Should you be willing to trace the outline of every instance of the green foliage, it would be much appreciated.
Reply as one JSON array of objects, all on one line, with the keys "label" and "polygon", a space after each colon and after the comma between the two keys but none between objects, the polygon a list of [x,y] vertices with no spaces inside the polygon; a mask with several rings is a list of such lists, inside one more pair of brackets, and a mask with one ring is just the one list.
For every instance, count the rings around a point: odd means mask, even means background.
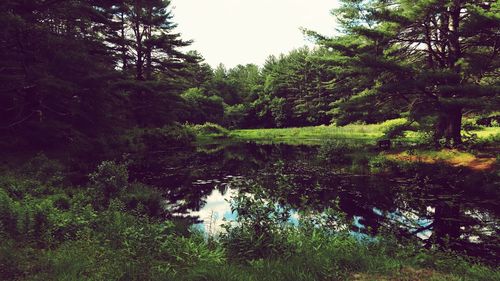
[{"label": "green foliage", "polygon": [[[297,222],[290,222],[290,209],[277,205],[261,186],[251,183],[240,188],[241,192],[234,198],[233,207],[239,216],[236,223],[226,223],[227,232],[221,233],[219,239],[212,237],[207,239],[206,234],[194,230],[182,235],[175,232],[173,223],[157,216],[148,206],[155,206],[162,199],[157,191],[139,183],[126,183],[126,167],[112,162],[103,162],[92,176],[92,185],[101,186],[127,187],[125,192],[110,201],[107,208],[93,209],[92,202],[97,199],[90,196],[88,191],[51,187],[51,194],[28,194],[14,197],[0,185],[0,236],[3,241],[0,245],[0,276],[5,279],[54,280],[281,280],[346,280],[356,273],[391,278],[407,278],[405,268],[424,268],[447,280],[485,280],[498,280],[498,271],[480,264],[472,263],[452,253],[423,249],[417,244],[401,244],[389,237],[379,237],[373,240],[360,240],[340,230],[327,227],[343,219],[333,211],[330,219],[325,220],[324,215],[311,212],[299,212]],[[286,192],[286,186],[276,187]]]},{"label": "green foliage", "polygon": [[[499,19],[490,17],[496,7],[489,5],[483,6],[473,1],[456,2],[452,1],[435,2],[431,1],[355,1],[345,0],[332,12],[338,19],[341,26],[341,34],[331,38],[321,36],[314,32],[307,32],[323,46],[331,50],[328,61],[335,74],[332,80],[332,90],[341,97],[332,104],[333,108],[331,112],[339,125],[359,120],[371,123],[394,117],[409,109],[413,121],[432,115],[436,120],[431,129],[435,134],[436,143],[442,138],[457,145],[461,143],[460,128],[460,119],[463,113],[468,110],[492,112],[498,103],[498,75],[494,72],[498,65],[498,56],[495,52],[494,35]],[[448,49],[441,48],[442,44],[450,44]],[[420,44],[422,48],[413,49],[414,44]],[[477,44],[477,47],[465,48],[469,44]]]},{"label": "green foliage", "polygon": [[237,104],[233,105],[227,105],[224,109],[224,121],[223,123],[229,128],[237,128],[242,127],[245,123],[245,121],[249,113],[249,110],[248,105],[244,104]]},{"label": "green foliage", "polygon": [[388,159],[383,155],[378,155],[378,156],[370,158],[369,162],[369,166],[372,173],[378,173],[385,172],[391,167],[393,167],[393,161],[392,161]]},{"label": "green foliage", "polygon": [[289,231],[291,226],[288,222],[289,217],[288,210],[278,205],[274,202],[267,200],[263,191],[258,185],[252,185],[248,193],[240,192],[236,197],[232,198],[231,209],[238,214],[238,226],[225,225],[226,232],[222,234],[221,241],[228,252],[228,258],[235,260],[250,260],[266,258],[275,258],[289,255],[292,251],[285,234]]},{"label": "green foliage", "polygon": [[11,234],[15,234],[17,229],[16,228],[17,219],[16,208],[17,207],[14,202],[7,193],[4,189],[0,189],[0,226],[1,226],[0,230],[0,234],[7,233]]},{"label": "green foliage", "polygon": [[229,130],[217,124],[211,123],[203,123],[205,124],[192,125],[188,125],[188,128],[193,132],[199,137],[211,137],[220,138],[227,137],[229,134]]},{"label": "green foliage", "polygon": [[196,124],[207,122],[221,122],[223,118],[224,114],[224,110],[223,101],[221,97],[207,94],[203,89],[197,88],[192,88],[185,91],[181,96],[185,101],[188,107],[187,110],[186,115],[183,119],[188,122]]},{"label": "green foliage", "polygon": [[340,141],[331,140],[324,142],[320,147],[318,151],[318,155],[319,159],[320,159],[326,163],[331,164],[343,164],[348,163],[351,159],[350,155],[349,155],[352,151],[353,147],[348,145],[345,141]]},{"label": "green foliage", "polygon": [[150,186],[145,185],[140,183],[132,183],[121,197],[121,199],[124,203],[127,210],[133,210],[138,213],[146,215],[150,217],[161,217],[164,213],[164,199],[161,192],[157,190]]},{"label": "green foliage", "polygon": [[117,143],[122,146],[125,151],[134,152],[161,150],[171,149],[177,147],[189,146],[195,139],[195,135],[188,129],[183,126],[177,125],[171,125],[158,128],[135,128],[126,132]]},{"label": "green foliage", "polygon": [[64,171],[64,167],[59,161],[49,159],[45,154],[39,153],[34,157],[27,162],[21,169],[22,169],[21,173],[34,180],[36,180],[49,185],[56,185],[61,184],[63,180]]},{"label": "green foliage", "polygon": [[185,146],[190,144],[194,139],[193,135],[183,127],[175,125],[176,126],[168,126],[160,128],[148,129],[143,129],[140,136],[145,144],[149,149],[160,149],[178,146]]},{"label": "green foliage", "polygon": [[391,139],[404,136],[404,132],[409,130],[414,129],[405,118],[397,118],[399,119],[388,120],[379,125],[381,125],[381,129],[384,134],[385,139],[386,138]]},{"label": "green foliage", "polygon": [[469,131],[475,130],[479,130],[483,128],[475,122],[477,121],[473,119],[464,119],[462,123],[462,130]]},{"label": "green foliage", "polygon": [[55,2],[39,3],[13,0],[0,3],[0,23],[6,27],[0,34],[0,47],[3,51],[0,57],[0,102],[3,106],[0,110],[0,144],[4,147],[26,149],[63,150],[83,153],[94,152],[111,143],[115,136],[128,129],[136,127],[162,127],[177,120],[181,113],[179,109],[183,103],[180,94],[199,78],[196,74],[201,67],[201,58],[195,53],[186,54],[177,49],[191,44],[173,31],[176,25],[173,20],[169,1],[98,1],[94,3],[86,1]]},{"label": "green foliage", "polygon": [[97,168],[97,170],[89,175],[90,183],[96,190],[98,196],[101,200],[100,204],[106,207],[111,199],[115,198],[127,188],[128,184],[128,178],[129,176],[127,166],[122,164],[118,164],[112,161],[103,161]]},{"label": "green foliage", "polygon": [[277,58],[272,56],[268,58],[262,70],[262,75],[265,82],[263,90],[259,93],[259,97],[255,104],[260,106],[256,109],[260,117],[272,116],[273,125],[277,127],[304,126],[324,124],[328,124],[330,118],[326,115],[329,108],[329,103],[333,101],[335,97],[329,90],[329,82],[333,76],[326,63],[323,59],[325,55],[325,50],[323,49],[312,51],[306,48],[291,51],[288,55],[283,55]]}]

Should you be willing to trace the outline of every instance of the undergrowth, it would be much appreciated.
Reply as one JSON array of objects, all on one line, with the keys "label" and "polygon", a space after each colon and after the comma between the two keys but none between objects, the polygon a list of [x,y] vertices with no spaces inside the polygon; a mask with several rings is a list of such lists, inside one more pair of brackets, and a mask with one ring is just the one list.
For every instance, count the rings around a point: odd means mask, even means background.
[{"label": "undergrowth", "polygon": [[56,162],[40,156],[34,161],[40,169],[30,165],[15,171],[2,173],[0,179],[0,279],[5,280],[267,280],[356,280],[359,273],[371,276],[399,277],[410,268],[424,268],[436,273],[434,280],[499,280],[500,273],[496,270],[448,252],[424,249],[412,241],[400,242],[387,236],[369,240],[360,240],[345,232],[331,229],[326,225],[318,225],[315,220],[305,220],[297,225],[289,222],[287,210],[266,199],[265,194],[257,192],[252,196],[245,196],[242,192],[233,199],[233,208],[238,214],[238,224],[226,224],[226,231],[215,239],[193,229],[182,233],[177,231],[175,221],[165,219],[166,215],[161,207],[162,201],[161,192],[140,183],[130,182],[126,166],[113,162],[104,162],[90,175],[88,185],[82,187],[66,186],[61,178],[62,167]]}]

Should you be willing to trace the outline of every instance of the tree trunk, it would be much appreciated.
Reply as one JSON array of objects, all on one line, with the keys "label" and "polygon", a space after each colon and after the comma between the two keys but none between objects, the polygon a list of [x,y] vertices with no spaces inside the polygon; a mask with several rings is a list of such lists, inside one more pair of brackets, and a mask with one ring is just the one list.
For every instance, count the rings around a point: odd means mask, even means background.
[{"label": "tree trunk", "polygon": [[121,39],[120,37],[121,43],[121,55],[123,71],[126,71],[128,67],[127,50],[126,41],[125,28],[125,16],[123,10],[121,13]]},{"label": "tree trunk", "polygon": [[139,37],[136,41],[137,46],[136,69],[136,80],[142,81],[143,79],[144,81],[143,70],[143,52],[142,39],[140,38]]},{"label": "tree trunk", "polygon": [[462,109],[459,107],[449,107],[442,110],[439,114],[438,120],[436,125],[435,138],[436,146],[439,146],[439,140],[444,138],[446,142],[445,145],[448,147],[453,147],[462,144],[461,134]]},{"label": "tree trunk", "polygon": [[152,78],[152,41],[151,43],[152,35],[152,8],[150,5],[148,8],[147,21],[147,25],[143,28],[145,28],[145,42],[145,74],[146,80],[151,80]]},{"label": "tree trunk", "polygon": [[456,203],[451,200],[449,201],[439,201],[435,207],[435,212],[433,225],[433,232],[432,237],[435,242],[442,246],[452,248],[456,245],[457,241],[460,237],[461,232],[460,227],[461,226],[460,221],[460,206]]},{"label": "tree trunk", "polygon": [[144,80],[143,69],[144,58],[143,49],[143,30],[141,30],[142,16],[142,8],[141,1],[136,0],[134,9],[135,11],[134,26],[134,30],[136,42],[136,80],[140,81]]}]

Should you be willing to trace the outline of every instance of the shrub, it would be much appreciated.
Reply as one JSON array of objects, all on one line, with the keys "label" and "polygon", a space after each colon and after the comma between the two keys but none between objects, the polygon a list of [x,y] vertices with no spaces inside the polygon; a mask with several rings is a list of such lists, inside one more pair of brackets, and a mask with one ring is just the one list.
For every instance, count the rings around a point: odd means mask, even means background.
[{"label": "shrub", "polygon": [[61,210],[66,211],[70,209],[71,205],[71,204],[70,200],[66,194],[58,194],[54,196],[53,201],[53,206],[58,209]]},{"label": "shrub", "polygon": [[20,267],[20,250],[14,246],[13,241],[5,239],[1,236],[2,241],[0,244],[0,277],[3,280],[20,280],[20,278],[23,274],[23,270]]},{"label": "shrub", "polygon": [[49,159],[45,154],[39,153],[25,164],[23,166],[21,169],[21,173],[32,179],[37,180],[43,183],[50,185],[57,185],[62,183],[64,178],[64,167],[59,161]]},{"label": "shrub", "polygon": [[410,122],[405,118],[397,118],[399,119],[395,119],[386,121],[380,125],[381,129],[384,134],[384,138],[392,139],[397,137],[401,137],[403,136],[405,131],[413,130],[417,129],[413,126],[412,126]]},{"label": "shrub", "polygon": [[17,229],[16,224],[17,219],[17,215],[15,210],[14,201],[11,199],[6,191],[0,188],[0,233],[5,232],[3,233],[8,233],[12,235],[16,233]]},{"label": "shrub", "polygon": [[204,234],[199,232],[193,231],[189,237],[175,236],[171,236],[162,242],[159,247],[159,254],[162,260],[168,261],[173,264],[177,264],[178,268],[185,269],[199,265],[209,264],[214,265],[222,265],[226,260],[226,253],[220,244],[211,246],[206,242]]},{"label": "shrub", "polygon": [[193,140],[194,142],[195,136],[191,132],[182,126],[176,125],[172,125],[161,128],[144,129],[142,136],[141,136],[146,146],[151,149],[162,149],[189,145]]},{"label": "shrub", "polygon": [[476,123],[476,120],[472,119],[464,119],[462,122],[462,130],[468,131],[477,130],[481,129],[482,127]]},{"label": "shrub", "polygon": [[207,122],[207,123],[200,125],[201,124],[193,125],[187,125],[187,126],[195,135],[203,137],[203,136],[214,137],[226,137],[229,135],[229,131],[225,128],[217,124]]},{"label": "shrub", "polygon": [[288,221],[290,217],[289,210],[268,199],[263,190],[259,185],[252,185],[247,188],[253,189],[251,195],[241,192],[232,198],[231,207],[238,214],[238,225],[227,224],[223,226],[227,231],[221,235],[221,240],[228,252],[228,256],[234,260],[250,260],[263,258],[282,257],[288,257],[293,251],[291,246],[287,241],[287,233],[291,226]]},{"label": "shrub", "polygon": [[372,173],[378,173],[387,171],[390,168],[394,166],[394,165],[393,161],[388,159],[383,155],[378,155],[369,159],[369,166]]},{"label": "shrub", "polygon": [[97,171],[89,175],[90,181],[93,186],[97,190],[98,194],[102,195],[101,201],[104,205],[108,204],[110,199],[115,197],[128,186],[128,179],[129,175],[126,165],[118,164],[112,161],[104,161],[97,167]]},{"label": "shrub", "polygon": [[157,190],[153,187],[149,186],[139,183],[133,183],[127,191],[122,197],[122,201],[123,201],[127,210],[133,210],[139,213],[147,215],[151,217],[161,217],[164,213],[164,199],[161,192]]},{"label": "shrub", "polygon": [[171,149],[176,147],[189,146],[195,139],[195,134],[189,129],[179,125],[171,125],[160,128],[137,128],[127,131],[127,133],[122,136],[119,143],[126,150],[134,152],[147,150],[158,150]]},{"label": "shrub", "polygon": [[348,154],[352,152],[350,147],[346,142],[329,140],[321,145],[318,151],[318,158],[323,161],[330,164],[343,164],[347,163],[352,159]]}]

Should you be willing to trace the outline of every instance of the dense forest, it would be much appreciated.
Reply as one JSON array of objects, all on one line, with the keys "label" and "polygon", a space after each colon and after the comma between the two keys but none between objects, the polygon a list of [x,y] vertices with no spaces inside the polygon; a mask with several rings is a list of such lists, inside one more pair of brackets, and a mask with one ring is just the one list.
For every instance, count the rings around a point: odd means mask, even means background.
[{"label": "dense forest", "polygon": [[[263,65],[209,66],[198,51],[187,51],[193,42],[179,32],[170,0],[1,0],[0,5],[0,236],[0,280],[498,280],[498,183],[500,103],[500,1],[453,0],[341,0],[332,12],[332,25],[337,22],[336,34],[323,34],[303,28],[303,37],[316,43],[314,48],[302,47],[280,55],[270,55]],[[192,225],[207,219],[191,215],[207,205],[208,196],[219,189],[222,197],[232,192],[230,212],[236,211],[238,224],[225,223],[223,234],[213,233],[214,213],[210,214],[208,233],[193,230]],[[302,225],[291,221],[296,213],[306,218]],[[273,144],[254,144],[255,136]],[[396,143],[400,145],[393,154],[386,150]],[[207,182],[204,177],[222,177]]]},{"label": "dense forest", "polygon": [[498,5],[496,1],[439,3],[422,1],[418,6],[412,2],[346,1],[334,13],[340,21],[342,36],[328,37],[305,30],[307,35],[318,41],[318,47],[312,50],[303,48],[278,56],[270,56],[263,66],[241,65],[227,70],[222,64],[215,69],[204,63],[201,54],[182,51],[188,44],[175,30],[176,25],[168,1],[10,1],[2,1],[1,80],[1,127],[3,142],[29,146],[46,147],[100,145],[114,135],[135,128],[158,128],[175,124],[212,122],[231,128],[293,127],[329,124],[343,125],[354,122],[374,123],[401,116],[433,126],[437,138],[445,137],[459,143],[462,114],[489,116],[498,109],[498,51]]}]

